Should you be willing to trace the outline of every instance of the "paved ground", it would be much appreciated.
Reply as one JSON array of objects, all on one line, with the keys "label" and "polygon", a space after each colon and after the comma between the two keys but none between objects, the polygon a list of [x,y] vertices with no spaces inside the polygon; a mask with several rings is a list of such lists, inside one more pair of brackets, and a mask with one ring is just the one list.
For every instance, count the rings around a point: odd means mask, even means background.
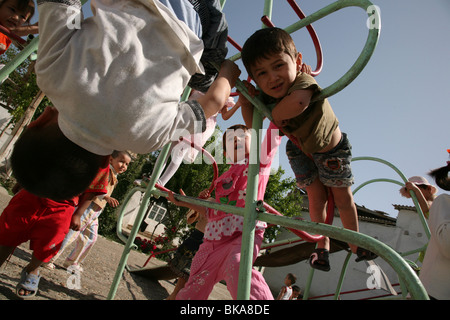
[{"label": "paved ground", "polygon": [[[38,293],[34,300],[103,300],[107,299],[117,267],[123,251],[123,245],[100,236],[83,265],[84,270],[78,279],[61,267],[66,255],[70,253],[70,246],[56,263],[57,268],[53,270],[41,269],[41,278]],[[125,270],[123,274],[114,299],[119,300],[163,300],[171,293],[174,287],[172,282],[163,280],[157,281],[136,275]],[[16,300],[15,288],[19,280],[21,270],[27,265],[31,257],[31,252],[28,247],[28,243],[24,243],[16,249],[9,262],[4,264],[0,271],[0,300]],[[127,264],[132,268],[138,268],[143,266],[148,256],[139,252],[131,251]],[[217,284],[209,300],[227,300],[232,299],[223,284]],[[0,187],[0,213],[7,204],[11,198],[4,189]],[[147,266],[157,266],[166,264],[156,259],[151,259]],[[77,286],[80,288],[72,288]]]}]

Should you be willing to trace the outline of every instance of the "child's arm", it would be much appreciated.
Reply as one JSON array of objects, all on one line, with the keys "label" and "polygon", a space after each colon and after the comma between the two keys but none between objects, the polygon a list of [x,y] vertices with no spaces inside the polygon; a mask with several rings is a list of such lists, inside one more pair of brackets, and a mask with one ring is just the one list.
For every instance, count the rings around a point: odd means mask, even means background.
[{"label": "child's arm", "polygon": [[277,104],[272,111],[272,117],[274,122],[277,126],[282,127],[283,125],[283,121],[289,119],[293,118],[299,115],[304,112],[309,105],[313,92],[312,90],[296,90],[286,96],[279,102]]},{"label": "child's arm", "polygon": [[198,98],[197,101],[202,107],[204,111],[206,119],[214,115],[222,109],[226,102],[231,92],[231,90],[235,85],[235,83],[240,74],[240,71],[236,64],[229,60],[225,60],[222,65],[218,75],[216,79],[208,90],[205,95]]},{"label": "child's arm", "polygon": [[80,198],[78,206],[74,213],[73,212],[70,228],[74,230],[74,231],[78,231],[80,229],[81,225],[81,218],[86,209],[88,208],[96,194],[94,193],[89,192],[81,195]]},{"label": "child's arm", "polygon": [[[241,93],[239,93],[239,98],[236,104],[238,104],[241,106],[241,110],[242,116],[247,127],[248,128],[252,128],[253,114],[253,108],[254,110],[252,103]],[[255,97],[258,93],[258,90],[252,85],[248,82],[247,81],[243,81],[243,83],[246,87],[251,97]]]},{"label": "child's arm", "polygon": [[[283,125],[283,120],[291,119],[299,115],[309,106],[310,102],[313,92],[312,90],[296,90],[279,101],[275,107],[272,111],[272,117],[274,122],[277,126],[282,127]],[[312,70],[310,66],[303,63],[301,67],[301,72],[311,75]]]},{"label": "child's arm", "polygon": [[428,203],[420,189],[417,186],[417,185],[408,181],[407,183],[406,181],[405,187],[409,194],[409,190],[413,191],[416,197],[420,207],[426,219],[428,219],[430,207]]},{"label": "child's arm", "polygon": [[283,286],[279,293],[278,298],[277,296],[276,300],[280,300],[286,291],[286,287]]},{"label": "child's arm", "polygon": [[239,99],[230,110],[228,110],[228,106],[226,105],[222,108],[220,112],[222,116],[223,120],[225,120],[225,121],[231,118],[237,110],[241,105]]},{"label": "child's arm", "polygon": [[[167,199],[171,202],[175,204],[176,206],[180,206],[188,208],[198,212],[200,214],[206,214],[206,208],[203,206],[193,204],[181,201],[175,199],[174,194],[171,190],[170,192],[169,190]],[[180,194],[183,195],[185,195],[185,193],[181,190],[180,189]]]},{"label": "child's arm", "polygon": [[34,23],[36,24],[30,25],[25,25],[19,26],[15,28],[11,28],[10,31],[19,36],[26,36],[30,34],[37,34],[39,33],[38,22]]}]

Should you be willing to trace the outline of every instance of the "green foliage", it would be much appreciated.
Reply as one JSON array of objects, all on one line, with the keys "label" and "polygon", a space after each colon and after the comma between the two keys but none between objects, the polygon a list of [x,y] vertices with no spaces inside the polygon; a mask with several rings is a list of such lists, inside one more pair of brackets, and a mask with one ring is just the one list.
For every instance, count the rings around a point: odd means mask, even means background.
[{"label": "green foliage", "polygon": [[[0,101],[2,101],[12,116],[13,123],[16,123],[20,119],[39,91],[39,89],[36,83],[36,76],[33,71],[34,65],[28,58],[14,70],[4,82],[1,86],[0,95]],[[11,46],[4,54],[0,56],[0,63],[6,64],[14,58],[19,52],[18,48]],[[34,119],[41,114],[45,107],[51,105],[51,102],[45,97],[35,112]]]},{"label": "green foliage", "polygon": [[[281,178],[285,172],[280,166],[278,170],[274,171],[270,177],[267,186],[264,201],[274,208],[276,210],[285,216],[290,217],[297,217],[301,216],[301,201],[298,197],[296,183],[294,178]],[[265,241],[269,243],[275,240],[280,231],[281,227],[277,225],[278,226],[271,226],[265,230]]]}]

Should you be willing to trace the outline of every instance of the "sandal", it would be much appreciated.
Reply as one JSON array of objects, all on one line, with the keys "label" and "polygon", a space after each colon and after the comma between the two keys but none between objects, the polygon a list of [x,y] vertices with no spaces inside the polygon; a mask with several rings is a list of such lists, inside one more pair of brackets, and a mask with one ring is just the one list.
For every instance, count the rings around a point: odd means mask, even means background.
[{"label": "sandal", "polygon": [[[23,299],[27,299],[32,298],[37,294],[40,277],[40,275],[29,274],[23,269],[21,274],[21,278],[17,286],[16,287],[16,294],[19,298]],[[20,295],[19,292],[21,289],[26,291],[30,291],[30,293],[28,294]]]},{"label": "sandal", "polygon": [[310,258],[309,262],[312,268],[327,272],[328,271],[330,271],[329,256],[329,251],[323,248],[319,248],[314,250],[310,257]]},{"label": "sandal", "polygon": [[376,254],[366,249],[365,249],[358,247],[357,250],[356,255],[357,253],[357,257],[355,260],[356,262],[373,260],[374,259],[378,257]]}]

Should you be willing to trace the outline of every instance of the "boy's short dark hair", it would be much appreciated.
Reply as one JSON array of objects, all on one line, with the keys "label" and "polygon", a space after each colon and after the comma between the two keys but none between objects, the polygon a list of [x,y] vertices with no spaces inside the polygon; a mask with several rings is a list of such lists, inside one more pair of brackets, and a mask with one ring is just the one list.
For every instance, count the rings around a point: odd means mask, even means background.
[{"label": "boy's short dark hair", "polygon": [[13,174],[19,184],[25,189],[31,193],[43,198],[48,198],[57,201],[67,200],[84,192],[95,177],[104,162],[105,157],[91,153],[72,142],[63,135],[56,124],[43,128],[28,128],[17,141],[14,147],[11,159]]},{"label": "boy's short dark hair", "polygon": [[266,58],[274,54],[278,54],[283,52],[295,59],[297,52],[294,41],[293,40],[289,33],[282,29],[275,27],[270,28],[264,28],[257,31],[246,40],[241,52],[241,57],[244,65],[250,77],[252,77],[251,68],[259,59]]}]

